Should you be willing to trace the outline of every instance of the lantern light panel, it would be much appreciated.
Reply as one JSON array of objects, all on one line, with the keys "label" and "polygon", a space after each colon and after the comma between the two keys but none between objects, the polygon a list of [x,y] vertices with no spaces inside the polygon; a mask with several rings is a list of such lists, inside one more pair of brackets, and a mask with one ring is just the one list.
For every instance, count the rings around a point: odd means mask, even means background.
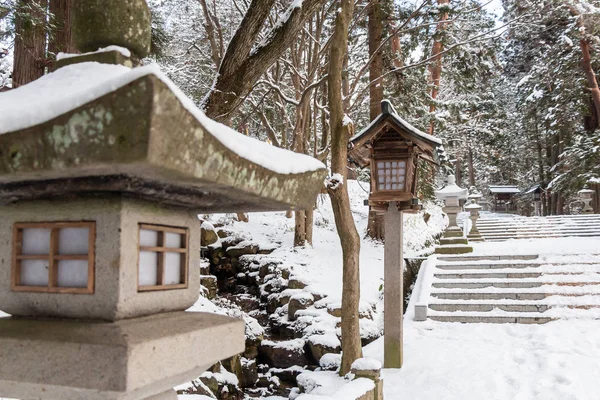
[{"label": "lantern light panel", "polygon": [[378,190],[382,191],[399,190],[404,190],[406,175],[406,161],[378,161],[377,164]]}]

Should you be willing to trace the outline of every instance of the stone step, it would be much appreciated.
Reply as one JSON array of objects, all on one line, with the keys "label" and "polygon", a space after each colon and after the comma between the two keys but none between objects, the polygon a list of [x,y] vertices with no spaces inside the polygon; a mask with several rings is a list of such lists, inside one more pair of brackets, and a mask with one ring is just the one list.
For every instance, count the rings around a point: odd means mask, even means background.
[{"label": "stone step", "polygon": [[437,256],[437,261],[458,262],[478,261],[489,260],[533,260],[538,258],[538,255],[499,255],[465,256],[466,255],[456,256],[445,255],[443,256]]},{"label": "stone step", "polygon": [[456,289],[471,289],[496,288],[503,288],[507,289],[512,288],[533,288],[542,287],[544,283],[537,281],[509,282],[496,281],[486,282],[478,282],[467,281],[463,282],[434,282],[431,286],[435,288]]},{"label": "stone step", "polygon": [[495,309],[497,309],[508,312],[536,312],[543,313],[551,307],[545,304],[531,303],[524,302],[520,304],[484,303],[433,303],[429,304],[429,308],[435,311],[454,312],[458,311],[477,312],[489,312]]},{"label": "stone step", "polygon": [[522,301],[511,302],[504,300],[499,301],[471,302],[463,302],[459,301],[453,302],[438,302],[430,303],[428,307],[432,310],[436,311],[453,312],[461,311],[466,312],[490,312],[496,309],[507,312],[537,312],[542,313],[550,309],[556,308],[560,308],[572,310],[587,310],[600,308],[600,304],[582,304],[578,303],[570,304],[550,304]]},{"label": "stone step", "polygon": [[491,291],[487,292],[479,291],[453,291],[449,292],[441,291],[433,291],[431,294],[432,297],[442,300],[527,300],[532,301],[545,299],[551,296],[567,296],[571,297],[590,296],[599,296],[600,294],[596,293],[581,293],[539,292],[516,291]]},{"label": "stone step", "polygon": [[481,233],[498,235],[513,234],[519,234],[523,235],[534,234],[561,233],[592,233],[600,231],[600,225],[599,227],[589,228],[570,228],[552,227],[541,229],[516,229],[512,228],[498,229],[487,229],[483,228],[477,230]]},{"label": "stone step", "polygon": [[495,316],[469,315],[465,314],[457,315],[449,315],[437,314],[429,315],[428,313],[428,318],[435,321],[444,322],[475,323],[507,323],[530,324],[544,324],[553,320],[553,318],[541,316]]},{"label": "stone step", "polygon": [[541,233],[560,232],[586,232],[584,233],[595,232],[600,230],[600,226],[586,227],[559,227],[549,226],[551,227],[537,228],[513,228],[509,227],[497,228],[478,228],[479,232],[484,232],[490,234],[514,233],[527,234]]},{"label": "stone step", "polygon": [[433,283],[432,287],[436,288],[457,289],[472,289],[495,288],[513,289],[528,288],[536,288],[548,285],[564,286],[579,287],[600,285],[600,282],[596,281],[540,281],[514,280],[510,281],[500,280],[491,281],[479,280],[475,281],[459,280],[461,279],[453,281],[442,281]]},{"label": "stone step", "polygon": [[[492,269],[493,272],[471,272],[449,273],[439,272],[434,274],[434,277],[438,279],[507,279],[515,279],[538,278],[542,276],[552,276],[567,275],[571,276],[576,275],[580,275],[600,274],[600,265],[598,271],[558,271],[522,272],[498,272]],[[539,268],[539,265],[534,268]]]},{"label": "stone step", "polygon": [[529,263],[525,262],[523,263],[465,263],[439,264],[435,267],[442,270],[481,270],[498,269],[521,268],[536,268],[545,265],[540,262],[534,263]]},{"label": "stone step", "polygon": [[595,224],[600,223],[600,218],[594,218],[570,219],[542,220],[524,219],[514,220],[514,219],[506,221],[494,221],[483,219],[478,219],[476,224],[483,226],[498,226],[521,225],[549,225],[572,224]]},{"label": "stone step", "polygon": [[457,237],[455,238],[441,238],[440,241],[440,245],[444,246],[445,245],[449,245],[460,244],[467,245],[468,243],[468,238]]},{"label": "stone step", "polygon": [[538,235],[526,236],[528,237],[513,235],[515,236],[492,236],[482,235],[485,241],[504,241],[512,239],[537,239],[550,238],[573,237],[600,237],[600,231],[592,234],[571,234],[567,236],[547,235]]},{"label": "stone step", "polygon": [[433,276],[438,279],[513,279],[534,278],[538,278],[542,276],[542,272],[528,272],[524,273],[512,272],[508,273],[500,272],[486,273],[469,272],[465,273],[457,273],[441,274],[437,273]]},{"label": "stone step", "polygon": [[536,217],[497,218],[481,218],[477,221],[483,224],[499,224],[522,223],[559,223],[564,221],[576,223],[590,221],[595,222],[600,221],[600,214],[584,214],[586,215],[560,216]]},{"label": "stone step", "polygon": [[491,221],[479,218],[477,221],[477,224],[483,226],[497,226],[520,225],[559,225],[568,224],[575,225],[592,224],[596,224],[600,223],[600,218],[571,219],[553,220],[539,220],[529,219],[521,220],[497,221]]}]

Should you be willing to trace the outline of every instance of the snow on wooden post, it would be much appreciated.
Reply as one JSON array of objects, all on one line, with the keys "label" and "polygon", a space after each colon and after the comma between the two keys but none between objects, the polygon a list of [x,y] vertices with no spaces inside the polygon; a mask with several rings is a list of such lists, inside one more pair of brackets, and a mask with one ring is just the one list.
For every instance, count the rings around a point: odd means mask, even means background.
[{"label": "snow on wooden post", "polygon": [[349,140],[349,155],[353,162],[362,167],[371,166],[371,188],[368,204],[377,213],[384,214],[385,238],[384,305],[385,309],[384,326],[384,367],[389,368],[400,368],[402,364],[403,275],[403,229],[402,216],[403,212],[418,212],[421,208],[417,196],[417,181],[419,161],[424,160],[438,165],[438,152],[442,144],[440,140],[417,129],[404,120],[400,118],[389,101],[382,101],[382,113],[366,128]]}]

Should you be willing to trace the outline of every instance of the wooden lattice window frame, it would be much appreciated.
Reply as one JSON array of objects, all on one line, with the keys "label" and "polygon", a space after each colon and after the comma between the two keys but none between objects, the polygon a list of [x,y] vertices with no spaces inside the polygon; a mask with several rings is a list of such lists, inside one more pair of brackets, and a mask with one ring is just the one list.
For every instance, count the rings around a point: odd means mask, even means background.
[{"label": "wooden lattice window frame", "polygon": [[[186,289],[188,286],[188,270],[189,248],[189,232],[187,228],[141,223],[138,229],[138,260],[137,262],[138,292],[159,291],[163,290]],[[157,285],[140,285],[139,279],[140,269],[140,255],[142,251],[154,252],[158,253],[157,278]],[[165,264],[165,259],[166,253],[182,253],[180,271],[180,284],[164,284]],[[158,246],[141,246],[141,230],[149,230],[158,232]],[[166,233],[174,233],[182,235],[182,243],[184,247],[177,248],[164,246],[165,236]]]},{"label": "wooden lattice window frame", "polygon": [[[17,223],[13,224],[12,258],[11,290],[17,292],[26,292],[76,294],[93,294],[95,283],[95,251],[96,223],[91,221],[84,222],[53,222]],[[87,287],[58,287],[58,262],[62,260],[87,260],[88,264]],[[59,254],[59,230],[65,228],[88,228],[88,254]],[[23,240],[23,229],[50,229],[49,249],[48,254],[22,255]],[[22,260],[48,260],[48,286],[21,285]]]},{"label": "wooden lattice window frame", "polygon": [[[375,170],[376,186],[378,192],[406,192],[407,190],[409,167],[409,159],[405,158],[391,158],[387,159],[383,158],[374,159]],[[402,183],[396,180],[400,177],[402,177]],[[384,164],[384,166],[380,168],[380,164]],[[392,170],[396,172],[393,176]],[[388,171],[390,172],[390,174],[384,173]],[[401,169],[404,173],[400,174]],[[388,168],[387,164],[391,164]],[[390,186],[389,188],[385,187],[388,185]]]}]

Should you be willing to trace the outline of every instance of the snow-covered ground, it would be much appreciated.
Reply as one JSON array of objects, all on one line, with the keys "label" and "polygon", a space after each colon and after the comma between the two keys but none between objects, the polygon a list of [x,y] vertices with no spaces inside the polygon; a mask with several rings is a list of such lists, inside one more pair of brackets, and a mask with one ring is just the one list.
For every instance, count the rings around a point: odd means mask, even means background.
[{"label": "snow-covered ground", "polygon": [[[459,399],[463,400],[496,399],[592,400],[600,398],[598,391],[600,379],[600,341],[598,337],[600,321],[591,319],[575,319],[554,321],[543,325],[503,324],[468,324],[437,322],[433,321],[416,322],[411,319],[411,308],[414,304],[412,299],[408,314],[405,319],[404,354],[404,367],[400,370],[384,370],[384,391],[386,400],[413,399]],[[561,239],[517,240],[502,242],[474,244],[475,254],[539,254],[547,262],[563,260],[583,261],[587,258],[598,259],[594,255],[600,252],[600,238],[567,238]],[[383,360],[383,341],[379,339],[365,348],[365,356]]]},{"label": "snow-covered ground", "polygon": [[[281,246],[270,256],[295,265],[293,274],[309,281],[311,286],[319,292],[327,294],[330,299],[341,299],[342,287],[342,264],[341,247],[337,233],[329,197],[319,197],[318,209],[314,213],[315,226],[313,237],[313,245],[302,248],[293,248],[294,219],[285,217],[284,213],[250,213],[248,223],[235,222],[231,228],[236,232],[250,236],[253,242],[266,245],[279,242]],[[380,301],[380,287],[383,282],[383,244],[365,238],[368,216],[368,207],[362,202],[368,198],[369,183],[350,180],[348,184],[352,210],[358,231],[362,238],[360,257],[361,279],[361,300],[367,303],[375,303]],[[423,251],[422,246],[427,243],[431,246],[435,245],[434,237],[440,233],[446,224],[446,220],[439,207],[426,203],[424,211],[432,215],[426,224],[421,214],[405,214],[405,222],[404,241],[405,257],[419,256]],[[211,222],[218,221],[222,216],[211,216]]]},{"label": "snow-covered ground", "polygon": [[[425,400],[454,399],[469,400],[492,399],[547,400],[591,400],[599,398],[600,358],[599,321],[554,321],[544,325],[500,324],[471,324],[405,321],[404,367],[400,370],[384,370],[384,392],[386,400],[414,399]],[[366,347],[365,355],[382,360],[383,342],[379,340]]]}]

